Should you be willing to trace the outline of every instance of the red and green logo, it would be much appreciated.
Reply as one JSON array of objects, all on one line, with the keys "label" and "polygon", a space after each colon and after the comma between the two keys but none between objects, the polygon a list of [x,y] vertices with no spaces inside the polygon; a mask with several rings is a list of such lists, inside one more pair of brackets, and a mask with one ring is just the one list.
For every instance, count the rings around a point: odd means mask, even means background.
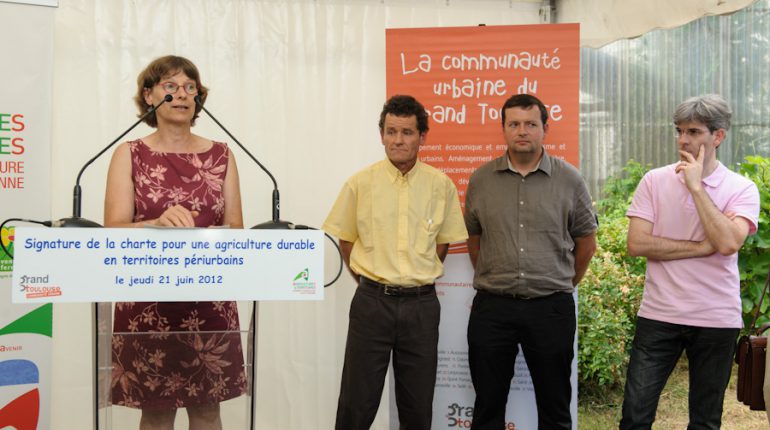
[{"label": "red and green logo", "polygon": [[292,283],[293,287],[293,291],[302,294],[315,294],[316,283],[310,280],[310,273],[307,267],[296,275]]}]

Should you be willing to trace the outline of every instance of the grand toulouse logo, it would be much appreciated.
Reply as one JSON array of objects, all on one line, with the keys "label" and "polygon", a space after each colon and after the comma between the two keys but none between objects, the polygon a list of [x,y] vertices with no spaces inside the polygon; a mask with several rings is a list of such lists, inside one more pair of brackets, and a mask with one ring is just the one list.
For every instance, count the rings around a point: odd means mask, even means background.
[{"label": "grand toulouse logo", "polygon": [[293,287],[293,291],[302,294],[315,294],[316,282],[310,281],[310,275],[309,270],[310,269],[306,268],[299,272],[294,278],[292,283]]},{"label": "grand toulouse logo", "polygon": [[[447,412],[446,416],[448,420],[447,424],[449,428],[470,429],[472,425],[473,412],[474,408],[471,406],[462,406],[457,403],[453,403],[447,406]],[[516,425],[512,422],[506,422],[505,425],[504,430],[516,430]]]},{"label": "grand toulouse logo", "polygon": [[37,276],[21,275],[19,282],[20,292],[25,293],[25,297],[28,299],[40,298],[56,296],[61,296],[62,294],[61,288],[57,285],[52,285],[49,280],[49,274],[42,276]]}]

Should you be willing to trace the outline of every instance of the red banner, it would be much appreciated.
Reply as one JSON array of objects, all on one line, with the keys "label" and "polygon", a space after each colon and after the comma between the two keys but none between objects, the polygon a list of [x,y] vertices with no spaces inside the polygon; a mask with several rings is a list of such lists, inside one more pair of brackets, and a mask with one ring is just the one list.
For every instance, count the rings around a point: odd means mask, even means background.
[{"label": "red banner", "polygon": [[426,107],[431,117],[429,136],[420,153],[420,159],[442,170],[454,181],[463,202],[470,174],[480,165],[503,154],[506,148],[502,132],[500,108],[506,99],[515,94],[524,93],[535,95],[548,107],[550,128],[544,143],[546,151],[579,167],[579,24],[556,24],[548,25],[491,26],[442,28],[396,29],[386,30],[387,95],[406,94],[414,96]]},{"label": "red banner", "polygon": [[[430,132],[420,152],[420,159],[440,169],[454,180],[463,203],[470,174],[480,165],[504,154],[507,148],[503,135],[500,108],[506,99],[515,94],[526,93],[537,96],[549,109],[549,130],[543,143],[548,153],[579,166],[579,26],[575,24],[540,25],[387,30],[386,36],[387,95],[410,94],[422,102],[431,115]],[[468,368],[467,333],[468,316],[474,293],[472,286],[473,269],[467,255],[448,255],[445,264],[445,275],[435,283],[443,311],[440,326],[437,378],[434,402],[433,429],[470,428],[475,397]],[[505,418],[505,429],[529,430],[538,428],[534,390],[522,353],[517,356],[516,373],[511,384]],[[577,359],[572,362],[572,410],[573,427],[577,427]],[[464,253],[464,245],[456,245],[449,250],[454,254]],[[391,422],[398,420],[394,406],[391,411]]]}]

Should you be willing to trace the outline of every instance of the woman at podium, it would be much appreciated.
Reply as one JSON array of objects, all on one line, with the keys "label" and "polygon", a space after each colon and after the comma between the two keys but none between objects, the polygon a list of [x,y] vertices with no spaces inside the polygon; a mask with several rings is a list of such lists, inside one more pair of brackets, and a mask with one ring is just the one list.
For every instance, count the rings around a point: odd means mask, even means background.
[{"label": "woman at podium", "polygon": [[[123,143],[115,150],[108,172],[105,203],[105,227],[205,227],[226,225],[233,228],[243,228],[238,174],[234,157],[227,145],[194,134],[190,131],[201,109],[194,97],[199,96],[202,105],[208,96],[195,65],[184,57],[166,56],[151,62],[138,76],[138,88],[134,100],[141,115],[164,100],[168,94],[172,97],[143,121],[156,130],[144,138]],[[141,409],[140,429],[172,428],[177,409],[186,408],[191,428],[222,429],[219,403],[246,393],[246,384],[236,302],[125,302],[116,304],[112,350],[112,404]]]}]

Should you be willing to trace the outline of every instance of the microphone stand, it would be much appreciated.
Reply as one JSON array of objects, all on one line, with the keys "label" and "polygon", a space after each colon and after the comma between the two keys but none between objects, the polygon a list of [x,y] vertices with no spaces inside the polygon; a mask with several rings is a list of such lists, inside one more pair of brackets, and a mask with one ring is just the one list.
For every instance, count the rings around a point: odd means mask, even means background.
[{"label": "microphone stand", "polygon": [[[277,182],[271,172],[246,149],[235,136],[208,111],[203,105],[200,95],[196,95],[194,99],[196,103],[241,149],[247,155],[267,174],[273,184],[272,201],[271,200],[272,214],[272,219],[268,221],[255,225],[250,229],[290,230],[295,228],[294,224],[288,221],[280,220],[280,197]],[[251,346],[249,353],[252,358],[251,366],[250,385],[249,389],[251,397],[250,406],[251,413],[250,420],[250,428],[254,428],[256,381],[256,334],[257,302],[252,300],[252,316],[250,324],[249,342]]]},{"label": "microphone stand", "polygon": [[272,219],[268,221],[255,225],[250,229],[294,229],[294,225],[292,222],[280,220],[280,197],[277,182],[269,170],[259,161],[230,133],[228,129],[221,124],[203,105],[200,95],[196,95],[194,99],[196,103],[243,151],[247,155],[269,176],[273,184],[272,201],[271,200],[272,214]]},{"label": "microphone stand", "polygon": [[[92,158],[82,167],[77,176],[75,186],[73,192],[73,216],[60,219],[51,223],[53,227],[76,228],[101,228],[103,226],[91,220],[87,219],[81,217],[81,208],[82,190],[80,184],[80,180],[86,168],[102,155],[133,129],[147,117],[152,114],[162,105],[173,100],[173,95],[167,94],[161,102],[153,106],[145,113],[132,125]],[[100,303],[94,302],[92,308],[93,340],[92,344],[93,352],[93,375],[94,429],[99,430],[99,373],[100,369],[99,354],[99,312]]]},{"label": "microphone stand", "polygon": [[161,102],[151,108],[145,113],[131,126],[97,154],[92,158],[82,167],[77,176],[73,192],[73,214],[71,217],[63,218],[52,223],[53,227],[77,228],[82,227],[104,227],[93,221],[81,217],[81,206],[82,192],[80,184],[80,180],[85,170],[89,166],[128,133],[132,130],[148,116],[152,114],[162,105],[167,102],[170,102],[174,98],[168,93]]}]

